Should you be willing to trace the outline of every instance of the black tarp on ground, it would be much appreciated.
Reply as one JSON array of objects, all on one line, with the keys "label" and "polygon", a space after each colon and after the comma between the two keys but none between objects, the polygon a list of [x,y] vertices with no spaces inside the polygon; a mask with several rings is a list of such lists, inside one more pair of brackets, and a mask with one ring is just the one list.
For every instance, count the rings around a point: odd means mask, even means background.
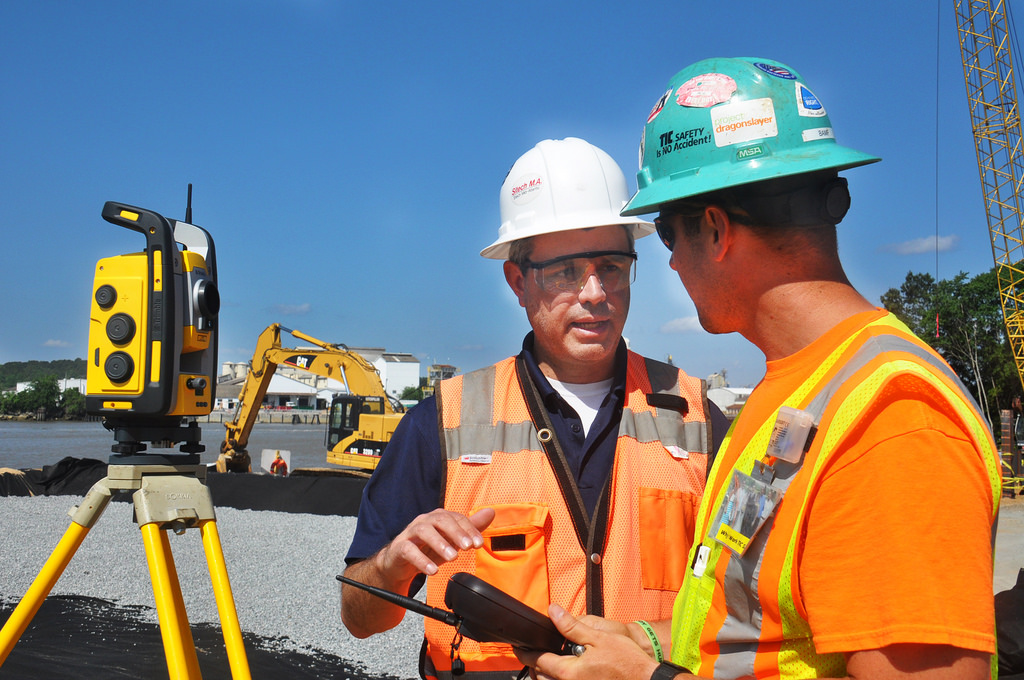
[{"label": "black tarp on ground", "polygon": [[[166,680],[168,673],[159,627],[142,619],[140,607],[125,607],[101,599],[73,596],[51,596],[45,600],[29,626],[4,663],[0,675],[5,680],[107,680]],[[352,680],[396,680],[392,676],[370,675],[340,657],[281,650],[281,641],[243,634],[247,660],[253,680],[348,678]],[[203,678],[230,678],[231,674],[220,626],[208,624],[193,624],[191,628]],[[8,619],[16,603],[1,603],[0,608],[0,626]]]},{"label": "black tarp on ground", "polygon": [[[207,474],[207,482],[215,507],[230,507],[240,509],[346,516],[356,516],[366,478],[361,476],[345,476],[336,474],[276,476],[261,474],[218,473],[210,469]],[[106,475],[107,464],[95,459],[66,457],[57,463],[38,469],[11,471],[0,474],[0,496],[63,495],[84,496],[92,486]],[[114,500],[129,500],[119,494]]]}]

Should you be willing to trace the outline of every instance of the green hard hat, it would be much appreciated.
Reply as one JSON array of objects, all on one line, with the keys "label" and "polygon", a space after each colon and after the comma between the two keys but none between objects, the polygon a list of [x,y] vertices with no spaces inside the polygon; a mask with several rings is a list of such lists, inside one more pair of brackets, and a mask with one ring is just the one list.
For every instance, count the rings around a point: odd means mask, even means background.
[{"label": "green hard hat", "polygon": [[876,162],[877,158],[837,144],[827,111],[796,71],[774,60],[755,58],[713,58],[697,62],[676,74],[649,114],[640,144],[640,169],[637,175],[638,189],[621,214],[631,216],[658,211],[660,204],[725,188],[821,170],[841,170]]}]

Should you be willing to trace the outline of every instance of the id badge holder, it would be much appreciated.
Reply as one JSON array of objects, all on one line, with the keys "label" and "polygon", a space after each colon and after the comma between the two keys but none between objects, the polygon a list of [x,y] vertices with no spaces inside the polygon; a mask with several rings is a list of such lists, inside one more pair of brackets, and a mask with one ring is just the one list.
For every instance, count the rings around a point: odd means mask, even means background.
[{"label": "id badge holder", "polygon": [[770,480],[759,479],[738,470],[734,470],[718,512],[711,525],[709,536],[730,550],[742,556],[754,537],[774,511],[784,494],[783,490],[771,486]]},{"label": "id badge holder", "polygon": [[[710,527],[708,536],[732,551],[742,556],[757,533],[772,514],[784,495],[785,490],[772,486],[775,472],[771,465],[759,461],[749,475],[734,469],[718,512]],[[767,456],[793,463],[799,463],[814,432],[814,419],[811,413],[783,405],[779,410],[766,451]]]}]

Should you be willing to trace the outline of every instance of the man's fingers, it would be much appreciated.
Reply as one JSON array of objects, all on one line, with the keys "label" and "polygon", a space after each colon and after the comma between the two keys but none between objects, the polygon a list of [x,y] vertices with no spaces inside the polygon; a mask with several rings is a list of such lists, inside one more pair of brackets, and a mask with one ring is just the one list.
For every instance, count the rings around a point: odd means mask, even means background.
[{"label": "man's fingers", "polygon": [[458,551],[483,546],[483,539],[479,529],[487,526],[493,519],[494,509],[483,509],[470,518],[458,513],[438,509],[418,517],[400,534],[396,537],[385,552],[382,568],[390,572],[402,571],[402,565],[406,565],[428,575],[436,574],[439,565],[456,559]]},{"label": "man's fingers", "polygon": [[567,612],[560,606],[552,603],[549,607],[549,616],[558,630],[569,640],[581,644],[592,642],[592,637],[588,634],[594,631],[584,623],[574,617]]},{"label": "man's fingers", "polygon": [[[480,510],[473,514],[469,519],[472,525],[478,533],[487,527],[493,520],[496,514],[494,508],[487,507]],[[474,547],[480,547],[483,545],[483,539],[481,534],[478,541],[474,539]]]}]

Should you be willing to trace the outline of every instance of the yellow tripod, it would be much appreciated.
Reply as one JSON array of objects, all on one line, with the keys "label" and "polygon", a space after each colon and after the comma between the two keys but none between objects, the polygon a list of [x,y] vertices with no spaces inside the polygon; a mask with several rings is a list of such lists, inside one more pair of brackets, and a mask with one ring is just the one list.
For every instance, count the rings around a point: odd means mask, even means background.
[{"label": "yellow tripod", "polygon": [[0,667],[6,659],[90,530],[99,519],[115,491],[132,491],[136,520],[141,528],[170,680],[199,679],[201,673],[166,530],[181,534],[190,528],[199,528],[208,565],[232,675],[237,680],[251,678],[208,487],[204,484],[206,467],[201,465],[109,465],[107,476],[92,487],[79,506],[70,512],[72,523],[0,632]]}]

